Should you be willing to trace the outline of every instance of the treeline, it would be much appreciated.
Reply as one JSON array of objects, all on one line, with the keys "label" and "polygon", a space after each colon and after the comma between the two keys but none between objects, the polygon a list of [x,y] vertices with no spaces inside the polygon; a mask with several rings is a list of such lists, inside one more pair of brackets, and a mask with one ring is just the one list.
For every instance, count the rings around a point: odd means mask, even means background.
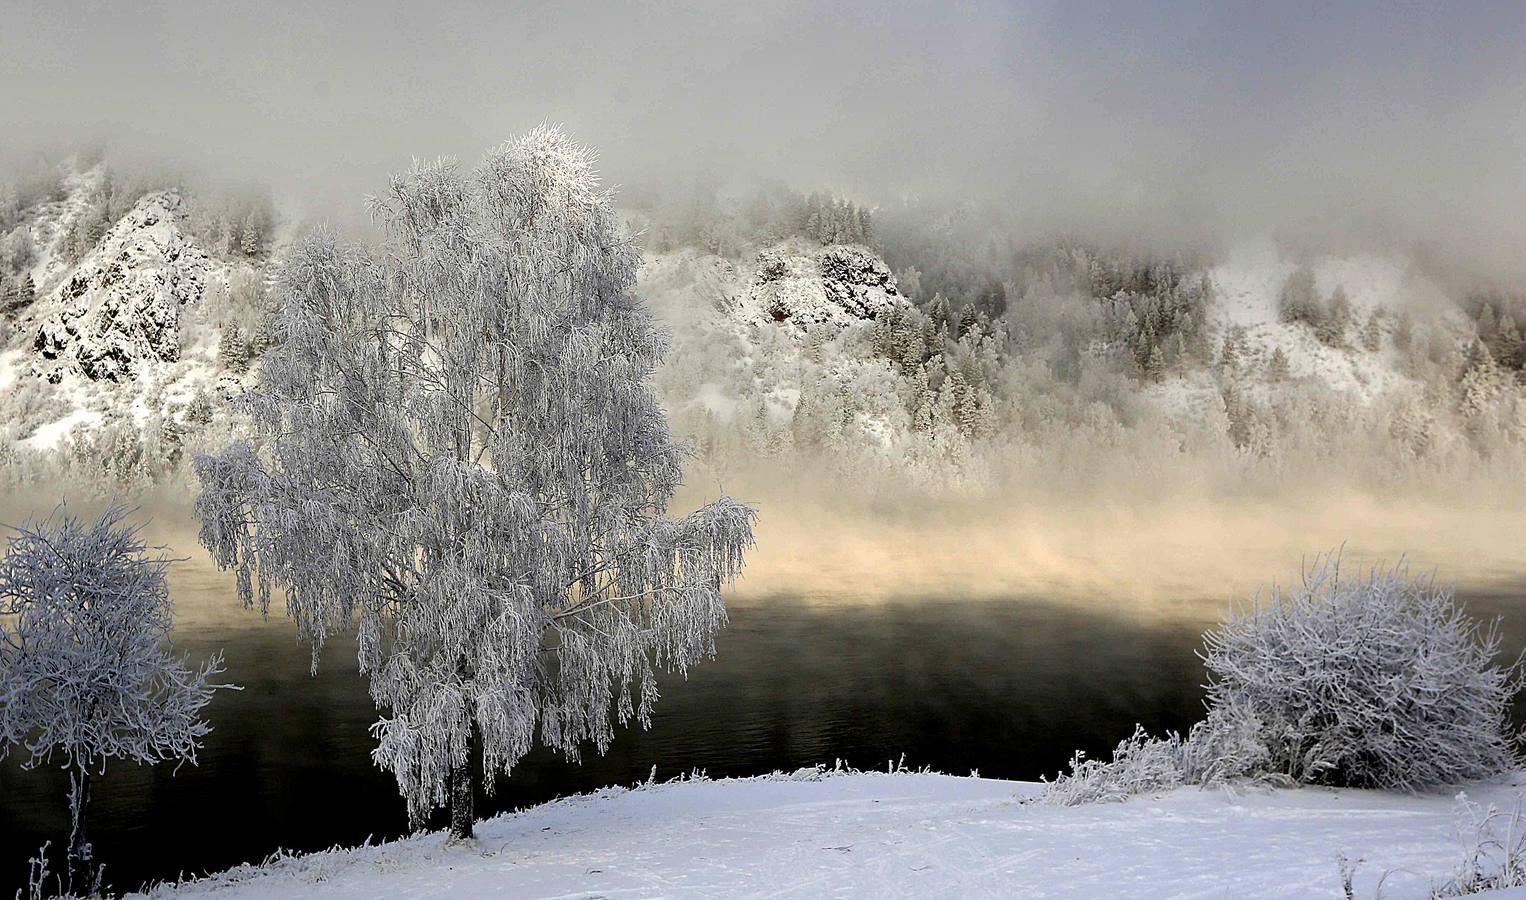
[{"label": "treeline", "polygon": [[696,183],[685,188],[632,198],[632,207],[647,218],[646,237],[648,249],[666,253],[687,246],[733,259],[791,238],[805,238],[821,244],[874,244],[874,213],[865,206],[831,193],[803,193],[778,182],[763,182],[743,191],[726,190],[715,184]]},{"label": "treeline", "polygon": [[[268,191],[253,188],[232,190],[190,186],[176,175],[150,168],[116,167],[91,154],[79,154],[67,165],[40,165],[11,176],[0,188],[0,277],[19,284],[22,271],[34,264],[41,253],[27,219],[35,217],[39,205],[66,200],[73,190],[78,209],[69,210],[54,248],[65,264],[72,264],[84,257],[145,194],[162,189],[177,189],[185,200],[180,212],[181,225],[207,251],[231,258],[260,259],[268,254],[276,222],[274,206]],[[65,176],[72,167],[77,175],[71,183]]]},{"label": "treeline", "polygon": [[[36,286],[30,271],[37,258],[37,250],[31,230],[25,220],[29,212],[40,204],[61,199],[65,195],[62,168],[38,163],[31,167],[19,170],[8,180],[0,184],[0,316],[12,315],[30,304],[36,296]],[[4,330],[4,322],[0,319],[0,330]]]},{"label": "treeline", "polygon": [[275,226],[276,217],[271,198],[267,193],[255,191],[240,191],[227,193],[191,193],[182,209],[182,222],[185,229],[203,248],[227,258],[260,259],[268,256]]},{"label": "treeline", "polygon": [[1464,306],[1473,319],[1478,339],[1499,366],[1519,377],[1526,372],[1526,341],[1522,338],[1526,329],[1526,294],[1496,290],[1472,294]]}]

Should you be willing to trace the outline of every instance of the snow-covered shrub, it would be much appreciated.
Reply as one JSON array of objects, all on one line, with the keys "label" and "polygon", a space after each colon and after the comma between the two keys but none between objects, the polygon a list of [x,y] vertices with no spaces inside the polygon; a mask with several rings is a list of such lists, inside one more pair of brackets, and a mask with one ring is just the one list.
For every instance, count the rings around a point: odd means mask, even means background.
[{"label": "snow-covered shrub", "polygon": [[1208,716],[1183,737],[1150,738],[1141,727],[1117,746],[1110,761],[1088,760],[1080,752],[1044,793],[1044,801],[1064,805],[1110,800],[1186,784],[1209,785],[1246,780],[1415,790],[1497,775],[1517,762],[1518,737],[1509,726],[1510,705],[1521,685],[1519,664],[1498,665],[1499,633],[1468,617],[1447,590],[1409,578],[1406,569],[1370,570],[1364,578],[1342,579],[1337,558],[1318,560],[1297,588],[1240,611],[1205,637]]},{"label": "snow-covered shrub", "polygon": [[1182,749],[1183,782],[1206,786],[1240,781],[1282,783],[1289,783],[1290,779],[1274,770],[1269,751],[1261,736],[1262,723],[1249,709],[1233,705],[1212,708],[1205,719],[1192,727]]},{"label": "snow-covered shrub", "polygon": [[1109,761],[1087,759],[1080,750],[1072,757],[1069,773],[1060,773],[1053,782],[1048,782],[1041,798],[1048,804],[1071,806],[1094,802],[1121,801],[1135,795],[1167,790],[1184,785],[1215,785],[1233,782],[1285,782],[1289,779],[1270,771],[1270,758],[1260,734],[1259,722],[1244,710],[1236,708],[1212,709],[1205,720],[1194,725],[1185,738],[1174,732],[1163,738],[1153,738],[1139,724],[1131,736],[1118,744]]},{"label": "snow-covered shrub", "polygon": [[1184,783],[1184,740],[1176,733],[1160,739],[1150,737],[1140,725],[1135,732],[1117,745],[1109,762],[1085,758],[1084,752],[1077,750],[1070,763],[1070,774],[1062,773],[1052,782],[1047,783],[1043,798],[1048,803],[1071,806],[1094,802],[1122,800],[1134,795],[1177,787]]},{"label": "snow-covered shrub", "polygon": [[1338,559],[1326,558],[1307,572],[1300,586],[1234,614],[1226,624],[1205,636],[1209,707],[1216,710],[1236,710],[1238,720],[1255,722],[1272,770],[1300,782],[1387,788],[1416,789],[1495,775],[1516,762],[1518,737],[1509,727],[1510,704],[1521,684],[1517,665],[1497,665],[1498,631],[1469,618],[1448,591],[1410,578],[1403,566],[1353,579],[1342,578]]}]

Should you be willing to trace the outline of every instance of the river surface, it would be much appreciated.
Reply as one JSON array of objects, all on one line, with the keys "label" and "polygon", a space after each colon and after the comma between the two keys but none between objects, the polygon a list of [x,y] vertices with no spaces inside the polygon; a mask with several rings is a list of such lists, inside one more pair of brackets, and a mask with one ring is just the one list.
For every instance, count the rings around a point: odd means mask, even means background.
[{"label": "river surface", "polygon": [[[1168,616],[1109,611],[1105,606],[1022,596],[973,599],[915,596],[871,600],[781,594],[742,596],[731,603],[732,625],[718,637],[718,658],[680,676],[665,677],[651,730],[623,729],[606,756],[587,755],[577,766],[543,750],[528,756],[478,809],[484,815],[603,787],[702,771],[712,777],[753,775],[842,760],[858,768],[883,767],[892,759],[947,772],[1024,780],[1056,773],[1077,749],[1104,754],[1139,722],[1155,733],[1188,728],[1201,715],[1200,633],[1223,613],[1223,599],[1175,603]],[[194,767],[113,765],[97,784],[91,810],[92,839],[115,889],[257,861],[280,848],[306,851],[406,834],[405,807],[390,776],[371,765],[369,727],[378,717],[355,666],[352,643],[334,642],[312,676],[309,651],[275,609],[269,623],[239,609],[228,577],[200,565],[182,564],[171,582],[181,609],[175,636],[177,648],[198,659],[222,648],[229,678],[246,689],[219,693],[207,711],[214,728]],[[27,858],[47,839],[57,853],[67,840],[66,776],[56,769],[21,771],[14,758],[0,764],[0,896],[10,896],[24,878]],[[1504,618],[1504,651],[1513,657],[1526,645],[1526,588],[1465,593],[1472,612]]]}]

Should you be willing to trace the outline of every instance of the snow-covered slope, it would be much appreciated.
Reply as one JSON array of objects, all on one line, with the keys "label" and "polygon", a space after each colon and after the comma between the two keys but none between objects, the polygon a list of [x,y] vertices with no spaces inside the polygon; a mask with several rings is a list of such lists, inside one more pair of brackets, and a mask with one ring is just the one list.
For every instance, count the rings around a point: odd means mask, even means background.
[{"label": "snow-covered slope", "polygon": [[[448,846],[438,832],[383,845],[283,859],[153,893],[160,897],[283,898],[347,896],[380,898],[595,897],[1092,897],[1291,898],[1343,897],[1341,860],[1355,864],[1354,896],[1398,898],[1428,897],[1430,886],[1449,877],[1462,858],[1457,805],[1451,795],[1416,796],[1357,790],[1295,789],[1232,794],[1191,788],[1117,804],[1059,807],[1024,801],[1037,795],[1039,785],[928,774],[839,774],[805,770],[792,776],[661,784],[571,798],[481,823],[472,844]],[[1519,801],[1519,784],[1469,787],[1471,799],[1509,811]]]},{"label": "snow-covered slope", "polygon": [[[1251,362],[1263,364],[1280,348],[1288,359],[1290,378],[1314,378],[1331,389],[1368,399],[1393,388],[1400,380],[1390,348],[1386,343],[1373,352],[1356,346],[1340,348],[1323,345],[1308,326],[1280,321],[1279,298],[1284,285],[1298,266],[1279,255],[1275,246],[1267,242],[1236,247],[1227,260],[1208,272],[1214,288],[1211,309],[1214,323],[1223,331],[1232,326],[1242,327]],[[1407,264],[1400,259],[1373,257],[1326,257],[1312,264],[1317,290],[1326,297],[1339,288],[1347,293],[1357,323],[1365,322],[1376,309],[1395,316],[1418,300],[1417,293],[1429,286],[1410,277]]]},{"label": "snow-covered slope", "polygon": [[30,231],[32,242],[40,251],[30,270],[40,297],[54,287],[70,269],[64,243],[73,225],[89,213],[91,197],[99,191],[108,174],[104,165],[96,165],[87,169],[71,171],[63,177],[64,195],[61,199],[44,202],[32,211],[26,226]]},{"label": "snow-covered slope", "polygon": [[[65,366],[90,380],[121,381],[132,377],[137,367],[143,363],[179,361],[181,353],[181,309],[202,302],[209,277],[217,277],[208,254],[181,231],[174,216],[182,201],[176,192],[160,191],[144,196],[41,302],[49,315],[39,324],[33,346],[42,360]],[[51,381],[62,377],[56,366],[48,373]]]},{"label": "snow-covered slope", "polygon": [[[1363,406],[1398,393],[1417,393],[1421,386],[1405,372],[1393,337],[1399,321],[1411,313],[1427,320],[1460,347],[1470,338],[1470,325],[1440,288],[1403,257],[1368,255],[1318,257],[1307,262],[1319,297],[1330,297],[1342,291],[1350,304],[1351,320],[1343,346],[1324,344],[1308,325],[1283,320],[1280,300],[1284,287],[1300,265],[1269,240],[1238,245],[1206,272],[1211,288],[1208,302],[1209,330],[1217,347],[1232,334],[1239,334],[1240,378],[1253,395],[1264,397],[1286,387],[1317,387]],[[1199,418],[1222,408],[1219,383],[1205,371],[1178,373],[1142,390],[1167,413],[1181,418]],[[1377,346],[1365,347],[1359,333],[1375,317]],[[1271,371],[1273,357],[1280,354],[1287,365],[1279,388]]]},{"label": "snow-covered slope", "polygon": [[185,201],[176,190],[156,190],[142,195],[81,258],[71,261],[66,245],[73,222],[83,216],[98,214],[105,169],[99,166],[63,177],[64,196],[29,209],[25,223],[39,252],[29,270],[37,287],[35,301],[11,312],[0,332],[11,337],[0,350],[0,391],[25,393],[30,407],[25,422],[10,422],[12,438],[35,452],[55,448],[79,426],[89,427],[107,420],[137,422],[179,420],[186,405],[199,394],[234,391],[238,377],[219,363],[219,309],[235,277],[254,282],[262,277],[258,261],[229,259],[208,252],[191,235],[183,223]]}]

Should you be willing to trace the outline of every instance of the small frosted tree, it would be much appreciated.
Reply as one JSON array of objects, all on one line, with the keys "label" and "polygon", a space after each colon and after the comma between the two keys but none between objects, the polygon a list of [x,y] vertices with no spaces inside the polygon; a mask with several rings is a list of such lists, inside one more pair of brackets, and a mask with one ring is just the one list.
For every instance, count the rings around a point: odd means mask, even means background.
[{"label": "small frosted tree", "polygon": [[223,326],[218,347],[218,357],[220,364],[231,372],[244,373],[249,367],[250,348],[237,324],[229,322]]},{"label": "small frosted tree", "polygon": [[31,768],[60,756],[70,775],[71,836],[68,849],[68,889],[75,894],[96,891],[99,880],[85,826],[93,774],[103,774],[108,760],[123,759],[142,764],[192,761],[210,727],[199,715],[219,685],[210,680],[224,669],[220,653],[196,669],[172,654],[169,638],[173,611],[164,575],[169,559],[148,557],[146,548],[119,508],[107,511],[91,525],[65,515],[15,529],[0,565],[0,758],[17,746],[27,757],[22,766]]},{"label": "small frosted tree", "polygon": [[682,670],[713,653],[715,632],[727,621],[721,587],[738,575],[752,538],[753,510],[725,497],[681,519],[662,515],[680,480],[685,449],[674,443],[648,380],[665,346],[647,308],[632,296],[639,255],[598,183],[592,153],[549,127],[493,151],[469,177],[448,161],[414,167],[372,205],[389,238],[379,248],[342,247],[322,233],[297,244],[278,276],[274,343],[248,401],[256,438],[199,460],[201,538],[219,565],[235,569],[241,599],[267,613],[271,589],[283,590],[300,635],[312,643],[314,666],[329,634],[357,627],[359,664],[380,709],[373,760],[395,776],[413,822],[448,804],[453,837],[471,836],[476,758],[489,790],[539,740],[575,758],[584,741],[606,750],[616,721],[650,722],[657,666]]}]

